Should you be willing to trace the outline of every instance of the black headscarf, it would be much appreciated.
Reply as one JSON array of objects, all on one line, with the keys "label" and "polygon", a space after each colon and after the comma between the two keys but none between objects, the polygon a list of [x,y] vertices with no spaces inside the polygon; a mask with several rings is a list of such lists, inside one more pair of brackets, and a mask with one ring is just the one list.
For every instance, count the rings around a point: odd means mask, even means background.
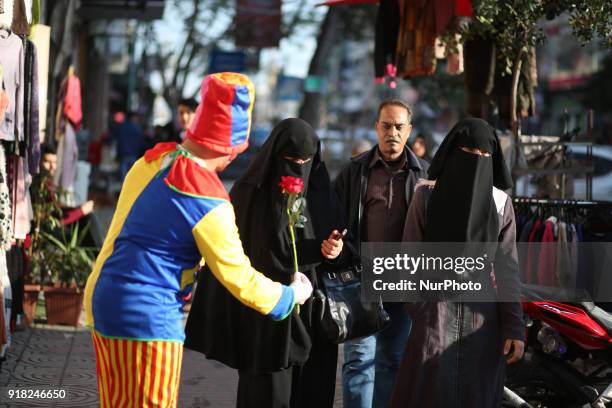
[{"label": "black headscarf", "polygon": [[[511,188],[512,182],[501,151],[499,140],[495,131],[489,124],[480,119],[468,118],[458,122],[446,137],[436,153],[429,168],[429,178],[437,180],[428,202],[425,240],[431,242],[497,242],[499,231],[499,221],[496,207],[492,193],[493,186],[503,190]],[[463,151],[461,147],[476,148],[491,153],[490,158]],[[493,260],[494,248],[487,248],[486,251]]]},{"label": "black headscarf", "polygon": [[[308,219],[304,229],[297,229],[298,269],[315,282],[315,268],[324,261],[319,247],[333,229],[342,230],[345,226],[339,203],[332,188],[325,165],[320,158],[319,140],[310,125],[299,119],[288,119],[279,123],[273,130],[248,170],[234,185],[230,193],[236,216],[236,222],[245,252],[256,269],[273,280],[289,284],[294,271],[291,244],[285,207],[285,200],[278,185],[281,176],[301,177],[305,184],[307,204],[305,215]],[[209,358],[217,360],[236,369],[254,372],[269,372],[304,363],[309,355],[311,344],[310,334],[312,330],[312,301],[301,306],[299,315],[295,312],[283,321],[276,322],[241,304],[207,270],[199,275],[196,293],[186,327],[185,347],[204,353]],[[285,157],[312,159],[306,164],[300,165],[287,161]]]},{"label": "black headscarf", "polygon": [[[237,224],[246,254],[250,257],[253,266],[275,280],[288,283],[293,272],[293,254],[286,210],[286,200],[278,184],[282,176],[300,177],[304,182],[305,196],[309,194],[311,179],[312,169],[321,165],[319,149],[319,139],[309,124],[303,120],[291,118],[282,121],[274,128],[253,162],[242,177],[237,180],[230,192],[231,199],[235,209]],[[307,207],[303,213],[307,220],[304,227],[295,229],[298,249],[298,263],[301,269],[309,269],[315,264],[321,261],[320,244],[316,239],[311,214],[311,200],[307,198]],[[297,164],[285,158],[311,159],[306,164]]]}]

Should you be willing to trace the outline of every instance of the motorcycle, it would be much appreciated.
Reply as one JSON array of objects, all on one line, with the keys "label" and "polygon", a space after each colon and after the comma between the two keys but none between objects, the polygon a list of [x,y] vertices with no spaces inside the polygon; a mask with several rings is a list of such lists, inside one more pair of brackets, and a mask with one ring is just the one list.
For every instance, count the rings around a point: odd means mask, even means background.
[{"label": "motorcycle", "polygon": [[[612,406],[612,314],[591,302],[565,303],[545,300],[533,289],[529,289],[528,299],[539,299],[522,302],[526,320],[526,345],[524,359],[507,367],[506,393],[505,406],[529,406],[541,408],[603,408]],[[526,405],[518,405],[507,402],[512,394],[519,396]]]}]

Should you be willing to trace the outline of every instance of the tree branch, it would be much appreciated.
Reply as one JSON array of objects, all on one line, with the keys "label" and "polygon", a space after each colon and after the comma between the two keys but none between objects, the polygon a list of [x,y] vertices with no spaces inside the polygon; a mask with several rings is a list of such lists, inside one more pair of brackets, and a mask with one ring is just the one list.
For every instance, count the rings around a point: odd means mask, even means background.
[{"label": "tree branch", "polygon": [[188,32],[180,52],[178,56],[176,61],[176,65],[172,77],[171,86],[176,88],[177,86],[178,75],[181,70],[181,62],[189,45],[192,45],[193,41],[196,31],[196,24],[200,8],[199,7],[199,0],[193,0],[193,14],[185,20],[188,27]]}]

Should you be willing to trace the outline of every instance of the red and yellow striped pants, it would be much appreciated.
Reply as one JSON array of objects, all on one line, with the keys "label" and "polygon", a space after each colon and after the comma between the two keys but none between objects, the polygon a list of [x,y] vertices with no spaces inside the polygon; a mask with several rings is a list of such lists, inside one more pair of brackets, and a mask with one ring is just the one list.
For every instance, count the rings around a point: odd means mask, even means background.
[{"label": "red and yellow striped pants", "polygon": [[100,407],[104,408],[133,407],[147,407],[164,408],[177,406],[180,375],[183,351],[183,345],[177,342],[159,341],[141,341],[107,338],[93,330],[93,341],[96,354]]}]

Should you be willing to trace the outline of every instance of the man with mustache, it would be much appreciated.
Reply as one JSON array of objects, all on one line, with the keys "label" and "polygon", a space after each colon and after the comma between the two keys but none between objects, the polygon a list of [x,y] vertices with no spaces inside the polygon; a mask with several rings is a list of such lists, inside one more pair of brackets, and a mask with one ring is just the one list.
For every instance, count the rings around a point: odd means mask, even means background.
[{"label": "man with mustache", "polygon": [[[401,242],[405,218],[416,183],[419,178],[426,178],[428,165],[405,146],[412,128],[411,121],[412,112],[408,104],[396,99],[381,102],[375,126],[379,143],[367,152],[352,158],[350,162],[341,172],[335,182],[335,186],[344,208],[350,231],[356,242]],[[391,325],[380,333],[361,339],[346,342],[344,346],[343,385],[344,408],[387,407],[395,381],[396,375],[410,331],[411,322],[401,303],[386,303],[384,307],[391,317]]]}]

